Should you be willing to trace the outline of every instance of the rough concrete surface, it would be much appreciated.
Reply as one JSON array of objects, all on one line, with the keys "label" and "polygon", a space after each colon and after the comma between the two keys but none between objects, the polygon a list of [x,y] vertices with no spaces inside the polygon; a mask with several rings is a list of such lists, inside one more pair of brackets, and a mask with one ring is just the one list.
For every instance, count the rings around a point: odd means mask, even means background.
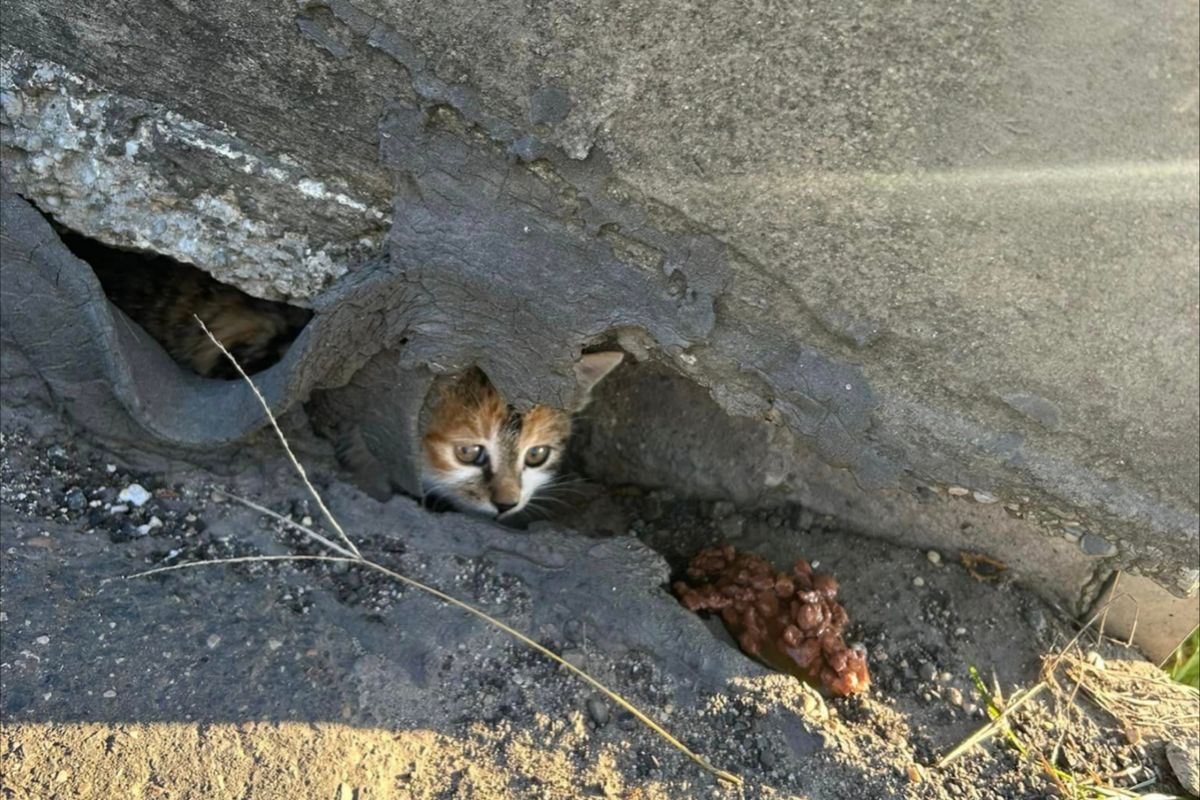
[{"label": "rough concrete surface", "polygon": [[[931,493],[944,503],[960,488],[982,505],[1014,506],[1032,530],[1074,537],[1097,571],[1140,570],[1178,594],[1196,589],[1200,419],[1197,22],[1196,4],[986,4],[828,7],[646,2],[568,14],[516,4],[334,2],[291,5],[9,2],[4,27],[3,167],[10,187],[60,222],[111,244],[151,248],[194,263],[252,292],[312,304],[319,314],[295,353],[266,380],[279,409],[349,385],[356,370],[389,348],[416,377],[477,362],[518,402],[561,400],[580,346],[616,342],[697,382],[729,413],[765,419],[864,489]],[[92,416],[104,433],[142,430],[163,447],[229,444],[259,426],[242,387],[201,388],[161,366],[140,390],[113,325],[94,308],[90,341],[107,341],[105,374],[115,412]],[[21,353],[57,390],[76,385],[56,343],[25,336]],[[50,319],[50,293],[16,298],[5,288],[5,318]],[[380,457],[405,459],[412,424],[370,430]],[[168,411],[177,404],[223,411],[179,424]],[[386,264],[355,261],[387,229]],[[395,414],[412,421],[418,413],[409,390]],[[391,480],[404,486],[412,471],[396,464]],[[5,342],[22,339],[6,322]]]},{"label": "rough concrete surface", "polygon": [[[951,553],[984,553],[1003,561],[1021,583],[1076,614],[1084,614],[1097,600],[1111,569],[1106,559],[1084,553],[1076,527],[1030,525],[1028,507],[977,502],[969,493],[959,497],[927,489],[916,493],[885,490],[863,491],[845,471],[826,466],[782,427],[757,420],[730,418],[698,387],[659,366],[624,368],[600,386],[579,447],[580,471],[601,482],[663,488],[688,486],[695,495],[751,508],[801,504],[813,513],[837,519],[841,525],[901,544]],[[1164,638],[1174,635],[1176,643],[1186,634],[1187,614],[1160,631]],[[662,408],[688,408],[686,416],[656,413]]]},{"label": "rough concrete surface", "polygon": [[1106,603],[1111,596],[1105,623],[1115,637],[1136,643],[1149,659],[1160,664],[1166,663],[1179,645],[1181,632],[1186,635],[1196,628],[1199,599],[1175,597],[1144,576],[1123,575],[1098,598]]}]

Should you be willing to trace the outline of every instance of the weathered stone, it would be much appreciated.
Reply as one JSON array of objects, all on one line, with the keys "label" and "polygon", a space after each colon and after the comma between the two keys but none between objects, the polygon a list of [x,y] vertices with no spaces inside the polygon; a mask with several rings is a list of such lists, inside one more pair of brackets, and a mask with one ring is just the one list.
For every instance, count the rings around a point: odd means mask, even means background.
[{"label": "weathered stone", "polygon": [[1119,552],[1117,546],[1103,537],[1091,532],[1084,532],[1079,540],[1079,544],[1084,553],[1089,556],[1102,557],[1110,557],[1115,555]]}]

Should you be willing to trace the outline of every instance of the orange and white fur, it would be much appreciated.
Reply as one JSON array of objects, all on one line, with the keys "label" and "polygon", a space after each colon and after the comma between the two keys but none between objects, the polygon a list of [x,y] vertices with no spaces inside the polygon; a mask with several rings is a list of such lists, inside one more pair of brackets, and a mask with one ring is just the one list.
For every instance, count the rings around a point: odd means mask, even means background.
[{"label": "orange and white fur", "polygon": [[482,371],[476,367],[438,387],[422,442],[422,491],[447,501],[456,508],[504,520],[512,518],[525,508],[539,491],[552,483],[571,432],[571,416],[588,404],[592,388],[622,361],[623,354],[618,352],[585,353],[574,367],[579,389],[570,412],[538,404],[523,414],[507,403]]}]

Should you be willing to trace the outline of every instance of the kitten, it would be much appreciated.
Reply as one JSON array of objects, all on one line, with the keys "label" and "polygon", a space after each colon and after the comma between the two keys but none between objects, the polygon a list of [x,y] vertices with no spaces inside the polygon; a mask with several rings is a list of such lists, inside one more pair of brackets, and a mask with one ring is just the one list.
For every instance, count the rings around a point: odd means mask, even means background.
[{"label": "kitten", "polygon": [[313,312],[284,303],[259,299],[218,281],[198,268],[158,256],[112,249],[79,235],[63,232],[61,237],[75,255],[91,265],[109,300],[162,345],[175,361],[206,378],[234,379],[240,376],[192,317],[199,316],[217,339],[222,342],[248,373],[259,372],[280,360]]},{"label": "kitten", "polygon": [[507,404],[483,372],[476,367],[437,388],[428,424],[422,440],[422,488],[426,493],[449,502],[454,507],[503,520],[510,519],[526,507],[538,491],[552,481],[571,433],[571,416],[586,406],[594,386],[623,360],[622,352],[602,352],[583,355],[574,367],[579,386],[574,406],[569,412],[537,404],[523,415]]},{"label": "kitten", "polygon": [[[422,441],[421,490],[455,507],[505,520],[525,509],[535,494],[553,480],[571,432],[571,416],[586,406],[595,385],[623,361],[622,352],[584,354],[574,367],[579,388],[570,411],[539,405],[522,414],[506,403],[482,371],[476,368],[439,384]],[[312,315],[310,310],[252,297],[213,278],[201,270],[164,257],[114,249],[60,228],[59,234],[72,252],[91,265],[111,302],[159,342],[176,361],[204,377],[236,380],[238,373],[192,318],[198,315],[250,375],[277,363]],[[356,440],[342,434],[336,435],[339,459],[357,473],[378,471],[378,461]],[[379,490],[371,493],[381,498],[390,493]]]}]

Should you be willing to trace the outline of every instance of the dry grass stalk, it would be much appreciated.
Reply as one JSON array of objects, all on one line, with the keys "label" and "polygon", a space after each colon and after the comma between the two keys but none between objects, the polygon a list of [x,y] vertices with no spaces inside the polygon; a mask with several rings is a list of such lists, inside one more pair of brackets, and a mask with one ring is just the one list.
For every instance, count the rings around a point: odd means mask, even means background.
[{"label": "dry grass stalk", "polygon": [[268,404],[256,385],[245,372],[240,364],[217,338],[212,333],[198,315],[193,315],[202,330],[234,367],[243,380],[247,383],[261,406],[284,449],[291,463],[332,528],[337,532],[345,545],[356,556],[362,557],[357,548],[334,517],[309,479],[305,469],[294,454],[289,444]]},{"label": "dry grass stalk", "polygon": [[309,528],[268,508],[243,497],[226,492],[219,489],[215,490],[220,495],[279,521],[301,532],[326,547],[348,558],[362,558],[358,554],[350,552]]},{"label": "dry grass stalk", "polygon": [[686,746],[634,705],[583,670],[568,662],[557,654],[514,628],[476,608],[441,591],[363,557],[337,521],[309,480],[303,467],[295,456],[265,399],[234,357],[216,338],[197,316],[197,321],[206,334],[233,365],[255,394],[294,467],[326,518],[337,532],[346,547],[338,545],[307,527],[247,499],[225,493],[229,498],[278,520],[299,531],[339,555],[289,555],[240,557],[183,563],[151,569],[125,576],[130,579],[197,567],[258,562],[303,561],[323,561],[355,564],[378,572],[460,609],[497,628],[566,669],[602,693],[683,754],[719,780],[738,786],[744,784],[740,776],[717,768]]},{"label": "dry grass stalk", "polygon": [[1171,678],[1152,664],[1139,662],[1109,661],[1101,667],[1082,658],[1068,654],[1063,660],[1066,674],[1079,683],[1087,697],[1121,723],[1127,733],[1135,738],[1144,734],[1167,741],[1182,739],[1194,734],[1200,726],[1200,692]]},{"label": "dry grass stalk", "polygon": [[1048,687],[1045,682],[1040,682],[1027,690],[1014,693],[1012,700],[1002,712],[990,722],[974,732],[939,760],[934,766],[939,769],[947,766],[963,754],[998,732],[1007,729],[1007,719],[1027,702],[1037,696]]},{"label": "dry grass stalk", "polygon": [[[1070,641],[1043,659],[1041,680],[1030,689],[1018,691],[989,724],[974,732],[937,762],[936,767],[941,768],[998,732],[1003,732],[1020,752],[1040,767],[1067,798],[1139,798],[1135,790],[1153,782],[1145,781],[1130,789],[1117,788],[1106,783],[1121,777],[1131,777],[1133,773],[1079,777],[1056,765],[1076,713],[1083,713],[1077,704],[1078,694],[1083,693],[1122,724],[1127,732],[1147,732],[1164,737],[1194,731],[1200,723],[1200,693],[1189,687],[1175,682],[1147,661],[1114,661],[1106,665],[1095,663],[1080,650],[1079,641],[1094,628],[1097,642],[1104,640],[1104,627],[1109,606],[1128,595],[1117,593],[1115,580],[1108,601],[1078,631]],[[1056,726],[1060,731],[1050,756],[1030,752],[1025,743],[1018,740],[1006,723],[1010,714],[1046,689],[1051,689]],[[1003,705],[996,694],[988,705]],[[1064,675],[1070,682],[1070,688],[1064,687],[1060,681]]]}]

